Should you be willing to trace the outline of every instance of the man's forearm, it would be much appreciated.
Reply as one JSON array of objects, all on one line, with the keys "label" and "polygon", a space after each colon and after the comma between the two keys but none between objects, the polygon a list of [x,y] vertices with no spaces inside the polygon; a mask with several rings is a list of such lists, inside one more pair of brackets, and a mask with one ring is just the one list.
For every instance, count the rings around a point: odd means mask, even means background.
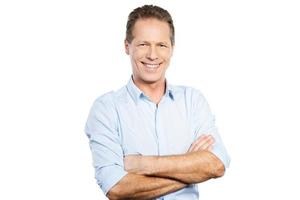
[{"label": "man's forearm", "polygon": [[199,183],[207,180],[213,178],[219,177],[223,175],[225,169],[223,164],[215,155],[208,151],[199,151],[180,155],[168,156],[142,156],[130,158],[130,156],[126,162],[130,163],[127,171],[139,174],[175,179],[188,184],[195,183]]},{"label": "man's forearm", "polygon": [[107,195],[110,200],[120,200],[118,199],[127,200],[133,200],[152,199],[169,193],[174,192],[187,186],[186,184],[179,181],[166,178],[153,177],[149,176],[141,175],[129,173],[124,177],[109,191]]}]

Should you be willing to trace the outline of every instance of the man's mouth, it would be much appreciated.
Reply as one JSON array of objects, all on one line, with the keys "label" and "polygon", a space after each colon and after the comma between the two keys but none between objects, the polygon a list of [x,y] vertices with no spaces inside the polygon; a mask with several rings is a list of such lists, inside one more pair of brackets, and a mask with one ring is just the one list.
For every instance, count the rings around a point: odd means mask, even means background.
[{"label": "man's mouth", "polygon": [[150,63],[141,62],[144,66],[151,69],[155,69],[159,67],[160,63],[156,64]]}]

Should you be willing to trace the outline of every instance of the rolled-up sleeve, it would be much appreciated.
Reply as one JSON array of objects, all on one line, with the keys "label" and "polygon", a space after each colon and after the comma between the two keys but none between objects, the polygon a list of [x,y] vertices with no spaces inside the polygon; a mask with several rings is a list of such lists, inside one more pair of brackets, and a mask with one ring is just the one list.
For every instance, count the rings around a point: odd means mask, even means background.
[{"label": "rolled-up sleeve", "polygon": [[123,178],[127,173],[124,169],[123,156],[123,151],[121,146],[120,137],[118,132],[118,128],[116,115],[115,110],[111,101],[106,95],[99,98],[95,101],[92,107],[86,123],[85,130],[86,134],[88,137],[93,160],[93,165],[95,169],[95,177],[99,186],[103,191],[106,196],[109,190]]},{"label": "rolled-up sleeve", "polygon": [[193,120],[195,139],[196,139],[202,134],[211,134],[214,138],[215,142],[213,145],[212,153],[214,153],[223,163],[226,168],[228,168],[230,163],[230,158],[224,145],[222,141],[221,137],[215,124],[215,118],[212,114],[209,106],[206,100],[200,91],[195,91],[193,101],[193,117],[192,115]]}]

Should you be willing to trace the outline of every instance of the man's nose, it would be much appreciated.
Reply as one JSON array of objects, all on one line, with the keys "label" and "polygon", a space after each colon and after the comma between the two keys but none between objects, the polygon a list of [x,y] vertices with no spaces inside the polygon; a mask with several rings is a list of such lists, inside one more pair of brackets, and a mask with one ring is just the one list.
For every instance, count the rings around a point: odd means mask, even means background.
[{"label": "man's nose", "polygon": [[158,56],[156,48],[154,46],[150,46],[147,53],[147,58],[151,60],[155,60],[158,59]]}]

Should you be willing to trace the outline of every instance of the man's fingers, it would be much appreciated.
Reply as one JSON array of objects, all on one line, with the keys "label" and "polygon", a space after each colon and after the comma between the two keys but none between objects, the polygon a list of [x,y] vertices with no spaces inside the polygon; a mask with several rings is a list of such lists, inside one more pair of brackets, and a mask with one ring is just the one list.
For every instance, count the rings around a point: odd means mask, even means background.
[{"label": "man's fingers", "polygon": [[212,147],[213,143],[210,139],[208,142],[207,140],[207,142],[200,145],[197,145],[194,149],[194,151],[207,150],[208,150],[208,148]]},{"label": "man's fingers", "polygon": [[193,142],[188,151],[188,152],[192,152],[196,150],[195,149],[200,141],[201,141],[206,137],[208,136],[206,135],[204,135],[204,134],[200,136],[197,140]]},{"label": "man's fingers", "polygon": [[188,151],[189,152],[191,152],[203,150],[207,150],[212,149],[212,146],[214,142],[214,138],[210,135],[201,135],[191,146]]},{"label": "man's fingers", "polygon": [[198,141],[197,146],[201,147],[202,146],[211,141],[212,137],[211,135],[208,135],[206,136],[202,139]]},{"label": "man's fingers", "polygon": [[200,147],[201,149],[201,147],[206,145],[206,143],[211,143],[212,142],[211,139],[212,141],[212,136],[210,135],[206,135],[202,138],[197,139],[195,146],[195,147],[199,149]]},{"label": "man's fingers", "polygon": [[203,150],[208,150],[211,146],[212,148],[213,142],[214,144],[214,140],[212,137],[210,138],[204,143],[200,146],[198,147],[201,148]]}]

